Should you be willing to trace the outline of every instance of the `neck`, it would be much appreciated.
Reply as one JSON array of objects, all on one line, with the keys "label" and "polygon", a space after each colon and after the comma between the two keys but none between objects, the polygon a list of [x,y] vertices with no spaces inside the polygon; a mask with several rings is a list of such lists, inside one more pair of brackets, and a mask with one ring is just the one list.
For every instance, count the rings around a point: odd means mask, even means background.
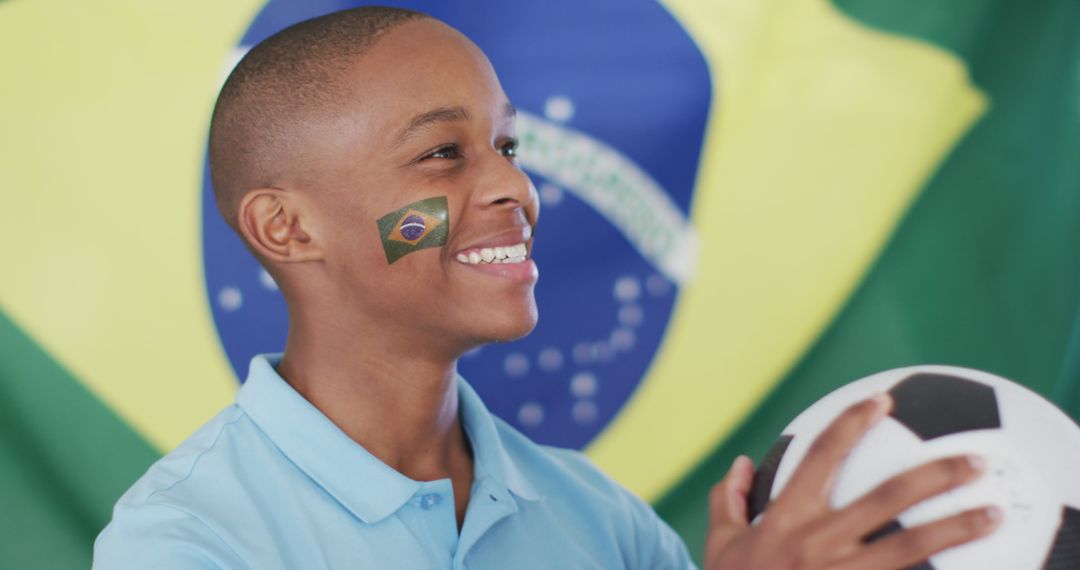
[{"label": "neck", "polygon": [[459,479],[464,472],[471,478],[471,453],[458,413],[455,359],[426,354],[422,347],[394,341],[391,335],[358,335],[354,332],[364,328],[353,326],[326,326],[334,317],[306,319],[304,315],[293,315],[284,355],[278,367],[279,375],[351,438],[392,468],[414,480]]}]

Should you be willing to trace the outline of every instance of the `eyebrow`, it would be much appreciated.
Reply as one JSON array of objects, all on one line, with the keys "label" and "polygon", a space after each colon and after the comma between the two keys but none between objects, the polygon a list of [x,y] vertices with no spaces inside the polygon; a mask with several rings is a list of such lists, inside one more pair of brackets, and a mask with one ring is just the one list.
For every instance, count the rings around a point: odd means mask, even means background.
[{"label": "eyebrow", "polygon": [[[414,116],[395,138],[394,146],[398,146],[420,133],[439,123],[449,123],[469,121],[473,116],[463,107],[457,106],[439,107]],[[508,102],[504,108],[504,118],[515,118],[518,110]]]}]

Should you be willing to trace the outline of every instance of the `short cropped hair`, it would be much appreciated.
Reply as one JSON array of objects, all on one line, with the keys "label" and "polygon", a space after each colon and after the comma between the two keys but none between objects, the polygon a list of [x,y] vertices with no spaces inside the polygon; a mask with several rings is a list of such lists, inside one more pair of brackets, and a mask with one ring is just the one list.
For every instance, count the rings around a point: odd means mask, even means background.
[{"label": "short cropped hair", "polygon": [[237,210],[244,193],[250,189],[270,186],[291,168],[290,156],[297,153],[305,119],[342,101],[344,96],[339,86],[341,71],[368,49],[387,31],[405,22],[429,17],[423,13],[397,8],[367,6],[328,14],[295,24],[272,35],[248,51],[232,71],[221,89],[212,115],[208,147],[210,175],[218,208],[230,227],[237,231]]}]

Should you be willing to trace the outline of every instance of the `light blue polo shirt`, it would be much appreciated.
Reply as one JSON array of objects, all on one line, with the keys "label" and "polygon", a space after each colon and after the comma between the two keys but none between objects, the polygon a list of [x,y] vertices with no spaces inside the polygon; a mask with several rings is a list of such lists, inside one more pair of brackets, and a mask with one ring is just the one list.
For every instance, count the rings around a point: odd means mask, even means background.
[{"label": "light blue polo shirt", "polygon": [[94,569],[246,568],[251,569],[491,569],[694,568],[683,543],[650,507],[603,474],[579,452],[537,445],[489,412],[471,387],[458,377],[461,416],[474,453],[474,481],[463,527],[458,534],[450,479],[417,482],[395,471],[350,439],[276,373],[277,355],[255,357],[236,401],[153,466],[118,501],[111,521],[95,542]]}]

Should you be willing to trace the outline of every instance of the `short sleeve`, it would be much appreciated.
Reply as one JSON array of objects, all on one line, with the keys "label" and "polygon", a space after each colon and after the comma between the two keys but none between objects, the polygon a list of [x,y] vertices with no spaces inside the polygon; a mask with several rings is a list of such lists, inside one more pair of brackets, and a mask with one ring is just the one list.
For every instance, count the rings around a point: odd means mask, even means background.
[{"label": "short sleeve", "polygon": [[208,526],[200,519],[179,508],[161,504],[145,504],[136,506],[118,506],[110,523],[97,538],[94,547],[93,570],[155,569],[160,570],[229,569],[246,569],[247,567],[231,548]]},{"label": "short sleeve", "polygon": [[637,559],[642,569],[671,570],[696,570],[696,566],[691,558],[684,542],[672,528],[656,514],[652,507],[628,491],[624,491],[631,509],[637,536]]},{"label": "short sleeve", "polygon": [[672,528],[658,516],[651,506],[603,472],[586,456],[578,451],[551,447],[545,447],[548,453],[559,460],[579,477],[588,482],[600,493],[614,501],[618,522],[613,526],[618,529],[627,567],[634,570],[696,570],[696,566],[689,554],[684,542]]}]

